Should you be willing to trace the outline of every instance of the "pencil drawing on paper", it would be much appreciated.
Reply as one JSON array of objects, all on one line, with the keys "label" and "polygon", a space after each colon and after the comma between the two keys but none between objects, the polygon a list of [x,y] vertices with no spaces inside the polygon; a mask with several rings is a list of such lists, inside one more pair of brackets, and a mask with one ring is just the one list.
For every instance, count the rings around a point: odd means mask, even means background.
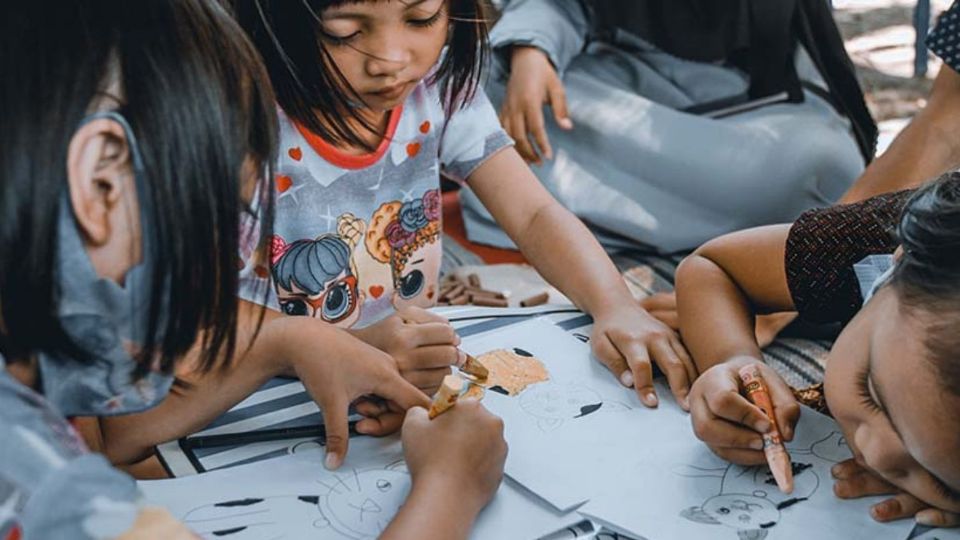
[{"label": "pencil drawing on paper", "polygon": [[405,500],[410,490],[410,478],[401,460],[385,468],[355,469],[326,474],[317,480],[318,486],[316,493],[298,495],[267,497],[245,497],[201,506],[190,511],[183,517],[183,522],[206,539],[256,540],[294,539],[316,537],[364,540],[377,538],[386,528]]},{"label": "pencil drawing on paper", "polygon": [[629,405],[618,402],[605,402],[598,392],[582,384],[572,383],[566,384],[551,382],[534,385],[520,396],[520,408],[527,414],[535,418],[540,429],[545,432],[554,430],[569,422],[600,412],[623,411],[633,409]]},{"label": "pencil drawing on paper", "polygon": [[674,469],[675,474],[685,477],[719,480],[716,492],[701,503],[681,510],[680,516],[690,521],[706,525],[724,526],[736,530],[739,540],[761,540],[767,537],[770,530],[776,526],[789,508],[808,500],[817,494],[821,483],[820,475],[832,465],[848,457],[850,453],[841,433],[833,432],[805,448],[788,448],[793,458],[792,468],[795,484],[794,490],[789,496],[780,492],[768,467],[745,467],[731,464],[721,467],[700,467],[692,465],[681,465]]}]

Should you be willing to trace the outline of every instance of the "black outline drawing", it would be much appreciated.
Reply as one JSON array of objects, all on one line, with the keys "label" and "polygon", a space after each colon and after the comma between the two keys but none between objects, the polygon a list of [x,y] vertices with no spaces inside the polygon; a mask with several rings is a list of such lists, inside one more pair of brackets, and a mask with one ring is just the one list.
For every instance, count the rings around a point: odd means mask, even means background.
[{"label": "black outline drawing", "polygon": [[783,511],[812,497],[819,491],[821,480],[810,458],[814,457],[823,462],[836,463],[850,456],[850,452],[840,432],[833,432],[804,448],[790,448],[795,484],[793,494],[785,495],[776,488],[776,483],[767,467],[744,467],[732,464],[716,468],[703,468],[684,464],[673,471],[678,475],[693,478],[720,478],[719,491],[700,504],[683,509],[679,515],[689,521],[710,525],[722,525],[736,530],[740,540],[763,540],[768,534],[769,530],[780,522]]},{"label": "black outline drawing", "polygon": [[620,402],[604,401],[601,395],[590,387],[577,383],[558,383],[551,380],[533,385],[520,394],[520,407],[523,412],[536,419],[538,427],[543,433],[556,430],[569,421],[585,417],[596,412],[623,411],[633,409],[630,405]]},{"label": "black outline drawing", "polygon": [[245,497],[196,507],[183,516],[183,522],[207,539],[248,540],[264,540],[297,539],[307,537],[330,537],[332,532],[336,537],[354,540],[374,539],[382,533],[404,502],[410,490],[410,478],[403,461],[399,460],[381,468],[354,469],[333,473],[316,481],[320,486],[315,494],[263,497]]}]

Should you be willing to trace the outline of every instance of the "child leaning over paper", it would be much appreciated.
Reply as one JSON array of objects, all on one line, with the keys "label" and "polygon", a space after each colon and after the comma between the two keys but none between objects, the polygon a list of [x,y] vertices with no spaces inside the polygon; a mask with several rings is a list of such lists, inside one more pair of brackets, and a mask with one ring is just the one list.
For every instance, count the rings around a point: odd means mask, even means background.
[{"label": "child leaning over paper", "polygon": [[[762,436],[770,427],[764,414],[742,396],[737,370],[747,364],[758,364],[769,385],[777,421],[786,440],[792,440],[800,409],[790,388],[774,370],[765,365],[754,335],[754,317],[761,312],[793,310],[816,322],[837,321],[846,324],[827,360],[824,387],[827,407],[838,422],[855,457],[834,467],[835,493],[842,498],[889,494],[891,498],[872,507],[872,516],[880,522],[914,516],[923,525],[950,526],[960,525],[960,421],[955,413],[960,407],[960,338],[960,174],[950,173],[925,188],[876,197],[856,204],[806,212],[794,224],[760,228],[727,235],[704,245],[682,263],[676,276],[681,333],[702,374],[691,389],[691,412],[694,431],[718,456],[739,464],[763,464]],[[852,265],[868,255],[892,253],[900,247],[892,274],[864,287],[869,298],[863,299]]]}]

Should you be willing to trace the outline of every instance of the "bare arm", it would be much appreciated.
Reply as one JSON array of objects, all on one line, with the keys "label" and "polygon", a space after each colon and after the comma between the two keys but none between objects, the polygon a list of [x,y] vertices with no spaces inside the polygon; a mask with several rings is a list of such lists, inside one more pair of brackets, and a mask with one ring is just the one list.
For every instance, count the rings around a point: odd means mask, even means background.
[{"label": "bare arm", "polygon": [[395,362],[389,355],[369,346],[347,333],[314,319],[305,317],[287,317],[268,311],[259,334],[254,338],[260,307],[241,301],[238,328],[237,352],[232,365],[205,374],[190,369],[191,363],[196,361],[199,349],[195,347],[183,362],[186,371],[180,375],[191,385],[187,389],[171,393],[159,406],[142,413],[100,419],[105,454],[115,465],[138,461],[150,453],[155,445],[185,436],[202,428],[231,407],[251,394],[270,378],[281,375],[295,375],[301,378],[309,393],[323,409],[328,441],[328,451],[337,457],[331,468],[335,468],[347,450],[347,409],[351,401],[363,395],[374,394],[395,401],[404,408],[429,402],[426,396],[399,376]]},{"label": "bare arm", "polygon": [[935,81],[928,103],[896,138],[887,151],[875,160],[841,199],[840,203],[856,202],[880,194],[915,187],[943,173],[960,165],[960,75],[944,63]]},{"label": "bare arm", "polygon": [[787,285],[784,261],[785,245],[790,226],[786,224],[757,228],[726,235],[705,244],[681,263],[676,276],[677,301],[680,320],[681,335],[700,372],[732,358],[745,356],[762,360],[762,355],[754,332],[755,314],[760,313],[794,310],[793,302]]},{"label": "bare arm", "polygon": [[591,345],[597,358],[627,387],[634,387],[643,403],[651,408],[659,404],[652,382],[651,358],[666,375],[672,392],[684,408],[689,385],[697,373],[677,335],[668,327],[648,314],[633,298],[611,260],[584,224],[555,200],[540,183],[514,149],[507,148],[490,158],[471,175],[469,183],[486,208],[543,277],[594,318],[594,327]]}]

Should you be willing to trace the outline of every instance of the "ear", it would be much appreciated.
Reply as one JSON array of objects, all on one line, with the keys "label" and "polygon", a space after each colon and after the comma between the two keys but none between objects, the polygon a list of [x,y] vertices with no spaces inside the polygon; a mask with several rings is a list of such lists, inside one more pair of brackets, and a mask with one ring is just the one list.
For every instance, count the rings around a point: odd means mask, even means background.
[{"label": "ear", "polygon": [[67,171],[71,205],[79,227],[86,241],[98,248],[108,242],[112,233],[110,215],[124,199],[124,190],[133,188],[133,183],[129,181],[132,171],[129,148],[124,130],[120,124],[111,119],[104,118],[90,121],[79,128],[70,141],[67,157]]},{"label": "ear", "polygon": [[690,521],[703,524],[716,525],[720,525],[720,522],[702,510],[702,508],[698,506],[693,506],[681,511],[680,516]]}]

